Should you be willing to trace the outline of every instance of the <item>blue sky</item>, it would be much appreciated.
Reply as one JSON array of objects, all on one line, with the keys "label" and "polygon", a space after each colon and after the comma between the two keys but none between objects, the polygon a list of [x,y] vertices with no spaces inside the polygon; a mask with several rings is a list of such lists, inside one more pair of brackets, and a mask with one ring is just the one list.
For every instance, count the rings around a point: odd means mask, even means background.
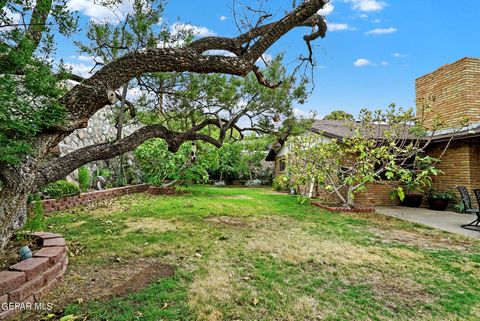
[{"label": "blue sky", "polygon": [[[414,84],[417,77],[434,70],[444,64],[452,62],[465,56],[480,57],[480,24],[477,16],[480,11],[480,0],[439,1],[435,0],[333,0],[324,12],[328,21],[330,29],[326,38],[317,41],[315,49],[319,67],[315,71],[315,90],[306,104],[297,107],[303,111],[314,110],[319,115],[326,115],[330,110],[341,109],[355,114],[363,107],[372,109],[383,108],[392,103],[405,107],[414,107],[415,90]],[[238,34],[235,27],[232,15],[232,0],[172,0],[167,3],[164,18],[171,23],[180,22],[195,25],[198,29],[199,34],[215,34],[223,36],[234,36]],[[301,39],[307,29],[299,29],[289,34],[267,52],[272,55],[281,52],[286,52],[286,62],[291,62],[301,53],[306,53],[306,48]],[[58,55],[83,73],[92,63],[85,58],[79,57],[70,41],[65,39],[60,42]],[[82,21],[107,15],[92,4],[94,0],[70,0],[70,6],[79,11]],[[266,2],[268,8],[272,8],[277,13],[282,12],[279,8],[292,1],[271,0]],[[83,37],[80,32],[75,38],[80,41]]]}]

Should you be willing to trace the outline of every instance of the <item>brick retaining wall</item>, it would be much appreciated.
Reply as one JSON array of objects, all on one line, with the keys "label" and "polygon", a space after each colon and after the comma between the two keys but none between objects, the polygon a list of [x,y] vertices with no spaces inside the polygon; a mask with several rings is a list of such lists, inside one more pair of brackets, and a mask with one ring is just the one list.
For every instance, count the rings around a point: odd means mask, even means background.
[{"label": "brick retaining wall", "polygon": [[42,201],[44,210],[44,213],[50,213],[55,211],[64,210],[79,206],[88,204],[94,202],[110,199],[114,197],[130,194],[137,193],[145,192],[151,187],[147,184],[140,184],[142,185],[137,185],[115,188],[84,193],[74,196],[64,198],[60,199],[48,199]]},{"label": "brick retaining wall", "polygon": [[63,279],[68,263],[67,249],[64,238],[59,234],[40,232],[33,233],[37,238],[42,248],[34,253],[32,258],[27,259],[11,266],[8,271],[0,271],[0,320],[8,320],[12,318],[22,309],[35,309],[35,303],[39,304],[40,300]]}]

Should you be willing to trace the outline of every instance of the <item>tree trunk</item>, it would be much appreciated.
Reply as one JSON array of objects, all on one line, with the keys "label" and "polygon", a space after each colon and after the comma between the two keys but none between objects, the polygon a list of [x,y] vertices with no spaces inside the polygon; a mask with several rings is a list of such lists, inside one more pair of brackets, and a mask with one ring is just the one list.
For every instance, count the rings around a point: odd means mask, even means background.
[{"label": "tree trunk", "polygon": [[349,208],[353,208],[355,207],[354,198],[354,189],[353,189],[350,187],[347,194],[347,201],[346,206]]},{"label": "tree trunk", "polygon": [[30,161],[17,166],[6,169],[1,169],[2,180],[4,184],[0,189],[0,249],[3,249],[16,230],[22,227],[25,223],[27,219],[27,200],[28,196],[32,191],[35,176],[32,167],[37,168],[31,159]]},{"label": "tree trunk", "polygon": [[[128,82],[123,87],[122,92],[119,112],[117,126],[116,141],[122,140],[124,123],[125,122],[124,111],[126,103],[126,98],[128,90]],[[126,179],[124,171],[124,153],[119,158],[119,164],[117,182],[117,186],[124,186],[126,183]]]}]

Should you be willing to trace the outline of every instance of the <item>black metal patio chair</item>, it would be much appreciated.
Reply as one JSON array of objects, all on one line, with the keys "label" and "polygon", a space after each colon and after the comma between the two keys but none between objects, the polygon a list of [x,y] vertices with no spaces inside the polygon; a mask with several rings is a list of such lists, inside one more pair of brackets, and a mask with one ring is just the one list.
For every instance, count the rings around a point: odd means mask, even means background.
[{"label": "black metal patio chair", "polygon": [[462,200],[461,200],[464,205],[465,211],[467,213],[474,214],[478,217],[472,222],[468,224],[461,225],[462,229],[463,228],[469,229],[471,227],[479,227],[480,221],[480,189],[475,189],[473,190],[477,199],[477,201],[479,205],[479,209],[473,208],[472,205],[470,196],[466,187],[464,186],[457,186],[457,188],[461,196]]}]

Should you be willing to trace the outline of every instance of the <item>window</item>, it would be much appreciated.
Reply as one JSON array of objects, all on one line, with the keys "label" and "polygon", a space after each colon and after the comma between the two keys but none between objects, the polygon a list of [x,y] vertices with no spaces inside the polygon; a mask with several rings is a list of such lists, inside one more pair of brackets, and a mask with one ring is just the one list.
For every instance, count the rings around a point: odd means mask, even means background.
[{"label": "window", "polygon": [[285,171],[286,167],[286,160],[284,159],[280,159],[279,162],[279,172],[281,172]]}]

